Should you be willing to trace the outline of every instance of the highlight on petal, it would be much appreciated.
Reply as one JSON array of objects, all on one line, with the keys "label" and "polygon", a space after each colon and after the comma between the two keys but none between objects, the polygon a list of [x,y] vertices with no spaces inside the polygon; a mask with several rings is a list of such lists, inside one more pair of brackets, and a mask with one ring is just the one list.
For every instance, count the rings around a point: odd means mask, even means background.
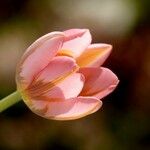
[{"label": "highlight on petal", "polygon": [[98,67],[102,65],[109,55],[111,51],[112,47],[111,45],[105,44],[91,44],[84,52],[84,53],[77,58],[76,57],[77,64],[81,67]]},{"label": "highlight on petal", "polygon": [[79,72],[83,74],[85,78],[85,82],[84,87],[81,93],[79,94],[82,96],[94,96],[100,99],[106,96],[112,92],[116,87],[118,85],[119,81],[116,75],[110,70],[106,68],[100,67],[102,68],[81,68]]},{"label": "highlight on petal", "polygon": [[58,99],[52,99],[48,101],[41,100],[41,101],[32,100],[32,107],[29,108],[35,113],[39,115],[48,119],[61,120],[71,120],[80,118],[88,115],[97,111],[102,105],[102,101],[99,100],[99,99],[92,97],[76,97],[78,98],[66,99],[68,100]]},{"label": "highlight on petal", "polygon": [[64,38],[64,36],[62,32],[55,32],[46,35],[42,37],[32,44],[27,50],[23,56],[17,68],[16,77],[17,75],[16,79],[18,84],[18,86],[26,87],[31,83],[33,79],[44,67],[48,65],[49,61],[56,55],[58,50],[61,48]]},{"label": "highlight on petal", "polygon": [[90,45],[91,41],[91,35],[88,29],[71,29],[73,30],[65,31],[64,30],[65,37],[65,41],[62,47],[62,52],[61,50],[57,53],[61,53],[59,54],[63,55],[63,51],[65,50],[69,50],[72,56],[73,57],[75,58],[80,56],[86,48]]}]

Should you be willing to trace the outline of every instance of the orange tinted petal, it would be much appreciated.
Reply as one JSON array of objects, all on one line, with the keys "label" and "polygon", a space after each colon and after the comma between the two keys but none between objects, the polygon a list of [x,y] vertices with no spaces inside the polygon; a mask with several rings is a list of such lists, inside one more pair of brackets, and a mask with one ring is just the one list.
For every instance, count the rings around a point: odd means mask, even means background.
[{"label": "orange tinted petal", "polygon": [[93,44],[89,46],[84,52],[84,53],[77,58],[76,57],[77,64],[81,67],[98,67],[103,64],[105,60],[106,60],[110,53],[112,48],[112,46],[107,44]]}]

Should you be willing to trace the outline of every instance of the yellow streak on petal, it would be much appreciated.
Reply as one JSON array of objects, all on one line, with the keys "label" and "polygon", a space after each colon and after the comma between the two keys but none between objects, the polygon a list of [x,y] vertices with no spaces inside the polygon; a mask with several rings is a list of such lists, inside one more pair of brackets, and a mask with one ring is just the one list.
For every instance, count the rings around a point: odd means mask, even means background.
[{"label": "yellow streak on petal", "polygon": [[92,49],[88,51],[85,51],[81,56],[76,59],[76,63],[81,67],[84,67],[92,63],[98,58],[104,54],[105,54],[106,50],[105,48],[103,49]]},{"label": "yellow streak on petal", "polygon": [[19,87],[19,92],[21,93],[22,97],[22,98],[24,101],[34,113],[38,113],[36,114],[43,116],[41,115],[47,111],[47,105],[43,108],[39,110],[35,109],[32,103],[32,99],[37,100],[42,100],[46,102],[55,100],[59,100],[55,98],[50,98],[50,99],[46,97],[45,98],[45,93],[47,93],[49,91],[55,86],[64,80],[69,76],[74,73],[78,71],[79,67],[77,66],[75,66],[71,71],[67,73],[62,76],[61,76],[50,82],[46,83],[43,81],[37,81],[35,80],[29,87],[25,89],[20,89]]},{"label": "yellow streak on petal", "polygon": [[73,67],[73,70],[67,73],[62,76],[61,76],[50,82],[46,83],[45,82],[40,80],[41,81],[34,81],[32,85],[26,89],[26,91],[30,96],[31,97],[38,100],[39,99],[40,99],[42,95],[43,95],[49,91],[55,86],[61,82],[69,76],[74,73],[79,69],[77,65],[74,69]]},{"label": "yellow streak on petal", "polygon": [[74,55],[72,51],[63,49],[64,50],[60,50],[57,54],[57,56],[66,56],[73,57]]}]

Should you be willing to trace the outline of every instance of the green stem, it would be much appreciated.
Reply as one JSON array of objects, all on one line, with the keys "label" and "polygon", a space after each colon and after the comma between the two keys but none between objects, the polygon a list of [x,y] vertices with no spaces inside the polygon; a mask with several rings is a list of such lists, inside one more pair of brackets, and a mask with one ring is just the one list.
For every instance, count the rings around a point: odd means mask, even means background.
[{"label": "green stem", "polygon": [[0,101],[0,112],[1,112],[13,105],[21,100],[21,96],[19,92],[17,91],[14,92],[1,100]]}]

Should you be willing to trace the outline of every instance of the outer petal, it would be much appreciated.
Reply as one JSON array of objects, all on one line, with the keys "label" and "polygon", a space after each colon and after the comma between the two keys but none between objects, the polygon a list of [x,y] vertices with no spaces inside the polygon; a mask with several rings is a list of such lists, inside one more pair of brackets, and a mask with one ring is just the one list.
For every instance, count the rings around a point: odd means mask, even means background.
[{"label": "outer petal", "polygon": [[[64,43],[61,51],[59,51],[59,55],[66,55],[68,52],[70,56],[71,56],[75,58],[80,56],[83,51],[90,45],[91,41],[91,35],[88,29],[74,29],[70,30],[64,31],[65,37],[66,35],[65,41]],[[67,52],[66,51],[67,49]]]},{"label": "outer petal", "polygon": [[76,97],[78,98],[74,98],[66,100],[61,99],[59,100],[55,99],[51,100],[48,102],[42,101],[38,101],[38,102],[33,100],[32,111],[43,117],[48,118],[46,119],[63,120],[71,120],[80,118],[88,115],[95,112],[96,111],[102,106],[102,102],[98,99],[93,97]]},{"label": "outer petal", "polygon": [[105,44],[93,44],[89,46],[84,52],[85,53],[81,53],[83,54],[77,58],[76,57],[77,63],[80,67],[98,67],[102,65],[109,55],[111,51],[112,47],[111,45]]},{"label": "outer petal", "polygon": [[52,32],[40,38],[31,45],[27,50],[23,56],[17,69],[17,83],[23,87],[21,88],[26,88],[32,81],[35,76],[46,66],[47,66],[49,62],[56,54],[58,50],[59,49],[61,48],[64,38],[64,36],[62,32]]},{"label": "outer petal", "polygon": [[56,56],[58,57],[54,57],[49,63],[39,74],[36,79],[36,82],[40,80],[41,80],[46,83],[49,82],[53,81],[54,80],[59,77],[63,76],[68,73],[71,73],[73,70],[78,69],[78,65],[76,63],[74,59],[66,56]]},{"label": "outer petal", "polygon": [[89,29],[70,29],[62,32],[65,34],[65,40],[67,41],[72,40],[79,37],[83,36],[83,35],[86,31],[87,30]]},{"label": "outer petal", "polygon": [[80,95],[85,96],[95,96],[100,99],[106,96],[112,92],[116,87],[119,82],[119,81],[116,75],[110,70],[106,68],[102,68],[102,67],[100,68],[83,68],[79,71],[85,76],[85,82],[84,87]]}]

